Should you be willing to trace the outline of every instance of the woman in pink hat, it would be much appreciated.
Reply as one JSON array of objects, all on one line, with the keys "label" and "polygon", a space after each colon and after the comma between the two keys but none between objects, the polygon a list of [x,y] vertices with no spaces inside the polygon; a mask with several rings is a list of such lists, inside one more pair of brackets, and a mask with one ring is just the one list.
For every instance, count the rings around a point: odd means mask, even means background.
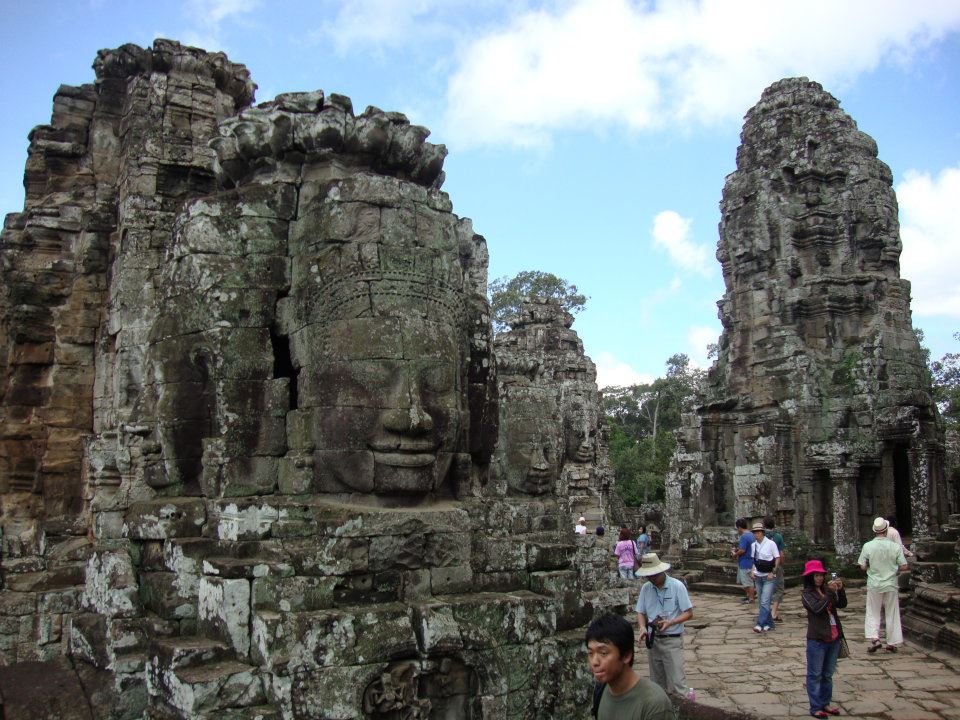
[{"label": "woman in pink hat", "polygon": [[826,582],[827,572],[820,560],[807,560],[804,568],[801,601],[808,614],[807,645],[806,653],[807,661],[806,688],[808,694],[811,717],[822,718],[840,714],[839,708],[831,705],[833,684],[832,678],[836,665],[843,634],[837,609],[846,607],[847,601],[842,580],[837,577]]}]

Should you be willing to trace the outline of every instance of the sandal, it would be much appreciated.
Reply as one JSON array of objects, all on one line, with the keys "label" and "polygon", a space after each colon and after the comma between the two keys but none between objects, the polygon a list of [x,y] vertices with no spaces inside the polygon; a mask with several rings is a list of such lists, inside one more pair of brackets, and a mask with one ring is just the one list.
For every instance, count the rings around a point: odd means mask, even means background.
[{"label": "sandal", "polygon": [[824,708],[824,712],[825,712],[831,715],[840,715],[841,711],[838,707],[832,706],[828,706]]},{"label": "sandal", "polygon": [[871,644],[868,646],[867,651],[869,653],[874,653],[878,650],[883,646],[881,642],[877,639],[871,641]]},{"label": "sandal", "polygon": [[818,710],[818,711],[810,713],[812,717],[823,719],[830,717],[824,710]]},{"label": "sandal", "polygon": [[891,645],[887,645],[884,649],[885,651],[890,653],[894,653],[898,652],[898,648],[895,646]]}]

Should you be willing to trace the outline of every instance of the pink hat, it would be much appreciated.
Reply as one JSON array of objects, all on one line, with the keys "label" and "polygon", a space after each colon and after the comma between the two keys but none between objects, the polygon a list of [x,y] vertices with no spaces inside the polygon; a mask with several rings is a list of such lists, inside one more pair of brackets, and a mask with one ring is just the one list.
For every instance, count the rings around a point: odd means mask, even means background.
[{"label": "pink hat", "polygon": [[826,574],[826,570],[820,560],[810,560],[805,563],[803,574],[801,575],[806,576],[812,573],[821,573]]}]

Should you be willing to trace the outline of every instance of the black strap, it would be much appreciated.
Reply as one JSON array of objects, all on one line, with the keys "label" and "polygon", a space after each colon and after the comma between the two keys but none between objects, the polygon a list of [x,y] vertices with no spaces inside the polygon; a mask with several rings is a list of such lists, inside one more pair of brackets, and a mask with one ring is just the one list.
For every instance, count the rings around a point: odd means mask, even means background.
[{"label": "black strap", "polygon": [[591,713],[593,717],[597,717],[601,700],[605,687],[605,683],[595,683],[593,693],[593,701]]}]

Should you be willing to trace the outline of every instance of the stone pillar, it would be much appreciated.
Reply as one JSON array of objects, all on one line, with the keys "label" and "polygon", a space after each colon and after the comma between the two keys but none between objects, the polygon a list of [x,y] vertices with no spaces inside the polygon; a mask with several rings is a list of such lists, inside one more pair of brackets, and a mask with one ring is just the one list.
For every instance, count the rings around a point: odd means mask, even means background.
[{"label": "stone pillar", "polygon": [[834,543],[837,554],[841,556],[851,556],[857,553],[859,549],[858,525],[855,508],[856,504],[856,468],[843,467],[830,469],[830,475],[833,493],[833,499],[834,521],[833,525]]},{"label": "stone pillar", "polygon": [[929,455],[931,451],[927,448],[925,443],[917,442],[911,444],[908,454],[910,469],[910,495],[912,515],[912,540],[929,538],[933,537],[936,510],[934,506],[935,496],[930,470],[931,464]]}]

